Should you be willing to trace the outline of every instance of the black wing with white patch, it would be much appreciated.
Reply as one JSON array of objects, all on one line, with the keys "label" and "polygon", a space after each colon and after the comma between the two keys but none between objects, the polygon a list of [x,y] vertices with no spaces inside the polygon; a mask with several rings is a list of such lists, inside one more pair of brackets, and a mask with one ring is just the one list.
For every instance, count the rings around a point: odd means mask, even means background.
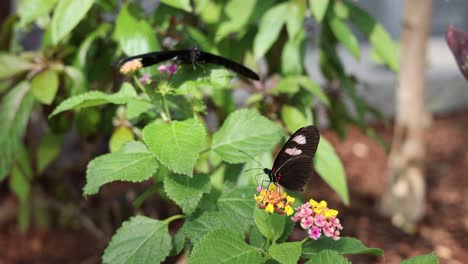
[{"label": "black wing with white patch", "polygon": [[271,172],[274,177],[273,178],[281,185],[289,189],[298,191],[302,189],[309,176],[313,173],[313,158],[317,149],[320,137],[318,129],[314,126],[308,126],[299,129],[292,135],[279,152],[276,158]]}]

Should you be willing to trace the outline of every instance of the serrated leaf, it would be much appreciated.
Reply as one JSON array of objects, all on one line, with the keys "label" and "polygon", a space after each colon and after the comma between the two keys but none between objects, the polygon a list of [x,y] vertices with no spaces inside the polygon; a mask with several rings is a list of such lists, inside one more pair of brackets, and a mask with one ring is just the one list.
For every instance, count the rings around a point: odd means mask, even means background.
[{"label": "serrated leaf", "polygon": [[30,62],[22,58],[21,57],[6,53],[1,53],[0,56],[0,68],[2,69],[0,72],[0,79],[6,78],[20,73],[28,70],[32,68],[33,66]]},{"label": "serrated leaf", "polygon": [[124,222],[113,237],[109,245],[106,249],[102,258],[103,263],[121,264],[134,263],[144,264],[147,263],[160,263],[168,256],[172,246],[167,224],[157,220],[142,216],[131,217],[129,221]]},{"label": "serrated leaf", "polygon": [[184,233],[191,242],[193,244],[197,244],[202,237],[211,232],[215,230],[222,229],[228,229],[237,232],[242,229],[241,223],[231,214],[219,211],[210,211],[202,213],[199,217],[194,219],[190,219],[186,221],[182,229]]},{"label": "serrated leaf", "polygon": [[288,242],[284,243],[278,244],[273,244],[269,249],[269,253],[272,258],[276,260],[282,264],[296,264],[298,261],[301,255],[301,242]]},{"label": "serrated leaf", "polygon": [[339,17],[335,15],[331,15],[329,19],[329,21],[330,27],[333,33],[336,37],[343,45],[356,59],[360,59],[360,51],[358,41],[357,39],[351,30]]},{"label": "serrated leaf", "polygon": [[183,11],[190,12],[192,11],[192,8],[190,4],[190,0],[161,0],[161,3],[163,3],[172,7],[183,10]]},{"label": "serrated leaf", "polygon": [[337,192],[345,204],[349,204],[349,198],[347,185],[345,173],[344,168],[340,159],[334,150],[333,147],[325,138],[321,137],[318,147],[317,152],[314,159],[315,163],[315,168],[321,177],[331,188]]},{"label": "serrated leaf", "polygon": [[230,214],[237,218],[239,222],[243,224],[246,229],[253,224],[253,217],[252,212],[255,202],[253,196],[255,191],[250,187],[238,187],[232,189],[228,191],[223,192],[219,199],[217,203],[219,209],[227,214]]},{"label": "serrated leaf", "polygon": [[322,90],[318,84],[313,81],[313,80],[306,76],[302,76],[298,78],[300,85],[310,92],[315,96],[325,105],[329,107],[330,106],[330,102],[327,96]]},{"label": "serrated leaf", "polygon": [[52,42],[56,44],[72,31],[85,16],[93,5],[94,0],[84,0],[80,1],[70,0],[60,0],[54,10],[53,15],[51,22],[51,34]]},{"label": "serrated leaf", "polygon": [[4,179],[11,168],[12,164],[15,160],[17,152],[22,145],[21,141],[34,104],[34,99],[32,95],[29,91],[30,85],[27,81],[21,82],[8,92],[2,99],[0,103],[0,120],[2,120],[2,129],[0,129],[0,181]]},{"label": "serrated leaf", "polygon": [[117,151],[126,143],[134,140],[134,136],[132,131],[130,128],[123,126],[119,126],[114,132],[111,137],[109,141],[109,144],[110,152],[115,152]]},{"label": "serrated leaf", "polygon": [[62,142],[62,136],[56,135],[50,132],[49,132],[43,136],[39,145],[37,155],[37,168],[39,173],[42,173],[45,168],[56,158],[60,151]]},{"label": "serrated leaf", "polygon": [[23,27],[29,23],[30,23],[37,19],[47,15],[52,9],[57,1],[58,0],[44,0],[40,1],[34,0],[23,0],[19,2],[18,10],[18,14],[20,18],[19,24]]},{"label": "serrated leaf", "polygon": [[139,141],[130,141],[125,143],[124,143],[120,149],[119,148],[119,152],[124,153],[147,153],[148,151],[148,150],[145,144]]},{"label": "serrated leaf", "polygon": [[191,178],[184,175],[173,174],[165,177],[164,182],[164,189],[169,198],[182,208],[184,214],[190,214],[194,212],[196,208],[204,193],[209,193],[211,189],[210,178],[207,174],[198,174]]},{"label": "serrated leaf", "polygon": [[286,220],[286,216],[277,214],[276,213],[270,214],[263,210],[257,207],[256,206],[253,212],[254,214],[254,220],[257,227],[263,235],[269,240],[275,241],[282,235],[285,225]]},{"label": "serrated leaf", "polygon": [[282,28],[288,16],[288,3],[281,3],[269,9],[263,16],[260,22],[259,31],[255,37],[254,42],[254,56],[256,60],[257,60],[264,56],[278,38]]},{"label": "serrated leaf", "polygon": [[62,102],[55,108],[53,112],[49,117],[49,118],[54,116],[61,112],[74,109],[75,110],[83,108],[105,104],[109,103],[116,104],[123,104],[127,103],[132,99],[136,98],[137,94],[133,87],[128,83],[124,83],[120,91],[116,93],[112,94],[108,94],[98,91],[94,91],[88,92],[68,98]]},{"label": "serrated leaf", "polygon": [[150,102],[143,99],[137,99],[133,100],[130,100],[128,104],[127,103],[126,116],[130,121],[137,118],[141,115],[146,113],[147,114],[151,115],[152,111],[155,106]]},{"label": "serrated leaf", "polygon": [[306,264],[327,264],[331,263],[338,264],[352,264],[348,260],[339,254],[335,251],[331,250],[323,250],[313,257],[313,258],[306,262]]},{"label": "serrated leaf", "polygon": [[327,10],[329,4],[329,0],[309,0],[309,3],[311,11],[317,21],[317,22],[321,23],[322,22]]},{"label": "serrated leaf", "polygon": [[309,125],[309,124],[304,114],[295,107],[287,105],[283,105],[281,109],[281,115],[286,127],[290,133],[293,133],[299,129],[300,128]]},{"label": "serrated leaf", "polygon": [[212,232],[208,234],[198,243],[194,247],[190,256],[189,261],[190,264],[207,263],[231,263],[235,264],[240,263],[260,263],[262,258],[259,249],[248,245],[243,239],[240,234],[226,229],[220,229]]},{"label": "serrated leaf", "polygon": [[437,255],[433,252],[428,254],[418,256],[402,261],[401,264],[437,264],[439,263],[439,259]]},{"label": "serrated leaf", "polygon": [[89,163],[87,168],[86,183],[84,187],[84,195],[89,195],[97,193],[100,187],[105,184],[117,180],[135,182],[140,182],[149,179],[156,171],[158,167],[154,154],[148,152],[136,153],[128,153],[116,152],[97,157]]},{"label": "serrated leaf", "polygon": [[344,255],[363,254],[371,254],[381,256],[385,253],[380,248],[369,248],[365,246],[357,239],[350,237],[342,237],[338,240],[334,240],[331,238],[321,236],[318,240],[311,240],[307,242],[302,245],[302,258],[308,258],[315,257],[317,253],[327,249],[336,251],[340,254]]},{"label": "serrated leaf", "polygon": [[188,119],[183,121],[172,121],[168,124],[164,122],[155,122],[148,125],[143,129],[143,137],[150,150],[155,153],[159,161],[173,172],[187,175],[191,177],[193,174],[193,168],[205,141],[206,133],[204,128],[197,119]]},{"label": "serrated leaf", "polygon": [[398,71],[398,64],[399,66],[398,58],[398,54],[396,46],[389,34],[380,23],[379,23],[371,16],[364,10],[350,1],[346,1],[345,4],[349,11],[349,17],[350,21],[358,27],[360,31],[365,34],[377,53],[394,72]]},{"label": "serrated leaf", "polygon": [[252,110],[245,109],[236,111],[230,114],[221,127],[213,136],[213,140],[211,148],[225,161],[232,163],[239,163],[247,161],[250,158],[238,150],[242,150],[252,156],[256,156],[264,152],[269,151],[279,142],[283,135],[281,129],[274,123]]},{"label": "serrated leaf", "polygon": [[156,35],[147,21],[143,20],[139,20],[133,16],[129,11],[127,5],[122,7],[116,22],[115,31],[115,36],[125,54],[130,56],[149,52],[154,51],[160,50],[160,46],[156,39]]},{"label": "serrated leaf", "polygon": [[57,72],[53,70],[47,70],[40,73],[35,76],[31,81],[31,91],[35,98],[42,103],[49,105],[51,104],[55,97],[59,87],[59,81]]}]

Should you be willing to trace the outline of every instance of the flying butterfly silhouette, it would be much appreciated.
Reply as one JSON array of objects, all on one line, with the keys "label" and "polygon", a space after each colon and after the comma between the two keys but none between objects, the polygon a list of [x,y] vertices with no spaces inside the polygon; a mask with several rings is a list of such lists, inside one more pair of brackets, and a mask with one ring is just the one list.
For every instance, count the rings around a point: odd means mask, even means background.
[{"label": "flying butterfly silhouette", "polygon": [[160,63],[169,60],[176,60],[182,64],[191,64],[195,67],[198,63],[203,62],[215,64],[222,66],[244,76],[254,80],[260,80],[259,76],[252,70],[238,63],[226,58],[206,52],[202,51],[198,48],[191,49],[175,50],[169,51],[153,52],[127,57],[123,58],[116,62],[114,65],[121,66],[127,62],[137,59],[141,61],[143,67],[145,67]]},{"label": "flying butterfly silhouette", "polygon": [[268,175],[270,183],[278,184],[290,190],[297,191],[303,191],[303,188],[307,180],[313,173],[313,159],[319,143],[320,137],[318,129],[314,126],[310,125],[299,129],[294,133],[284,145],[278,154],[274,162],[272,169],[264,168],[263,172]]}]

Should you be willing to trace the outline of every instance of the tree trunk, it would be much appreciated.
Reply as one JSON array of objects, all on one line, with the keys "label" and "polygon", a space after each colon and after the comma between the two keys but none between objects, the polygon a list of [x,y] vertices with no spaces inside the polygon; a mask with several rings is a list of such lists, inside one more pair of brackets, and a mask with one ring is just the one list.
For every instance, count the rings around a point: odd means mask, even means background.
[{"label": "tree trunk", "polygon": [[426,88],[426,49],[431,21],[431,0],[406,0],[405,10],[402,27],[402,43],[398,85],[397,90],[397,110],[394,136],[389,161],[389,179],[385,193],[381,201],[381,209],[384,214],[392,218],[394,224],[410,232],[414,229],[415,223],[423,217],[425,208],[425,190],[424,167],[425,151],[424,130],[429,120],[429,115],[425,108]]}]

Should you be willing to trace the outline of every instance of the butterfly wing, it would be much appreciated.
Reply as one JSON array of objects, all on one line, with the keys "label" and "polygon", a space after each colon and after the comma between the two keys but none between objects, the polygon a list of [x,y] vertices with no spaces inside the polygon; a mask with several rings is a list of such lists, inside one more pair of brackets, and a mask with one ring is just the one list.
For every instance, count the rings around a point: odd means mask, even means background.
[{"label": "butterfly wing", "polygon": [[254,80],[258,80],[260,79],[258,75],[250,69],[241,64],[238,63],[227,58],[219,56],[209,53],[201,51],[200,54],[199,60],[223,66],[237,73]]},{"label": "butterfly wing", "polygon": [[142,54],[137,55],[123,58],[113,64],[120,67],[121,66],[127,62],[135,59],[139,59],[144,67],[150,66],[156,64],[179,57],[190,57],[190,54],[191,50],[172,50],[174,51],[169,51],[153,52]]},{"label": "butterfly wing", "polygon": [[292,135],[284,145],[276,157],[272,170],[272,174],[275,175],[280,185],[292,190],[301,190],[307,179],[312,174],[313,168],[313,157],[317,149],[320,137],[318,129],[314,126],[308,126],[299,129]]}]

